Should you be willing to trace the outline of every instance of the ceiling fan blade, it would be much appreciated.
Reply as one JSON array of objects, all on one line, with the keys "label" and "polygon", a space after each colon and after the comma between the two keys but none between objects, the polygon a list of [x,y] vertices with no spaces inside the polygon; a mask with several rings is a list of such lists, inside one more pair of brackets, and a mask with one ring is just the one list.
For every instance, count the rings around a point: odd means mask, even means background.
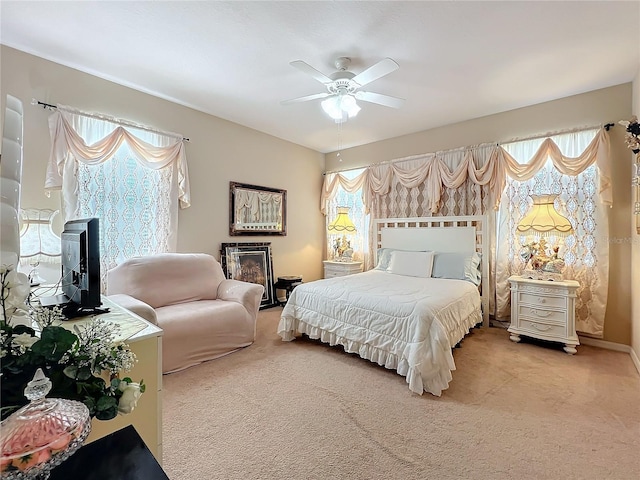
[{"label": "ceiling fan blade", "polygon": [[400,98],[382,94],[372,92],[358,91],[355,93],[355,97],[360,100],[385,106],[395,108],[399,108],[403,106],[405,99]]},{"label": "ceiling fan blade", "polygon": [[352,80],[362,86],[367,84],[398,69],[399,65],[393,60],[389,58],[385,58],[352,78]]},{"label": "ceiling fan blade", "polygon": [[313,77],[313,78],[322,83],[325,84],[333,82],[333,80],[324,74],[312,67],[304,61],[300,60],[290,62],[290,65]]},{"label": "ceiling fan blade", "polygon": [[281,105],[286,105],[308,101],[325,98],[331,95],[331,94],[327,92],[322,92],[324,93],[313,94],[305,96],[287,100],[281,101]]}]

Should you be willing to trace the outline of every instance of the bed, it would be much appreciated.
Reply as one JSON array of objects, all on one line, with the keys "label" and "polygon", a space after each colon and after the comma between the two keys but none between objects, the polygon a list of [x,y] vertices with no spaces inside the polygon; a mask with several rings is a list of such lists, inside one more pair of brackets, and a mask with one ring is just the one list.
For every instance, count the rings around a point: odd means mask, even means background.
[{"label": "bed", "polygon": [[[476,325],[488,326],[488,280],[487,218],[483,216],[390,219],[375,221],[376,268],[362,273],[304,283],[293,290],[282,313],[277,332],[284,341],[290,341],[302,333],[331,345],[341,345],[345,350],[390,369],[405,377],[411,391],[421,395],[425,391],[439,397],[448,386],[455,368],[452,349]],[[464,275],[447,273],[449,269],[446,263],[454,259],[457,267],[464,258]],[[470,269],[478,271],[472,282],[469,278]],[[432,263],[427,276],[425,272],[430,258]]]}]

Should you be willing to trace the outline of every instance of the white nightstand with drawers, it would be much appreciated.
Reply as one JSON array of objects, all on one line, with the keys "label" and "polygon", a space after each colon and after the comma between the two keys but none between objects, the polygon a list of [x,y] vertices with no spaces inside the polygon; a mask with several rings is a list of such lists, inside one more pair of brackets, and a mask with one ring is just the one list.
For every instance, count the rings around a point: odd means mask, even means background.
[{"label": "white nightstand with drawers", "polygon": [[344,276],[362,272],[363,265],[362,262],[342,262],[327,260],[323,261],[324,267],[324,279],[328,278]]},{"label": "white nightstand with drawers", "polygon": [[579,282],[572,280],[557,281],[535,280],[512,275],[509,279],[511,286],[511,324],[508,330],[511,334],[510,339],[515,342],[519,342],[522,335],[549,341],[565,343],[564,351],[570,354],[576,354],[579,343],[575,328],[575,303],[576,291],[579,286]]}]

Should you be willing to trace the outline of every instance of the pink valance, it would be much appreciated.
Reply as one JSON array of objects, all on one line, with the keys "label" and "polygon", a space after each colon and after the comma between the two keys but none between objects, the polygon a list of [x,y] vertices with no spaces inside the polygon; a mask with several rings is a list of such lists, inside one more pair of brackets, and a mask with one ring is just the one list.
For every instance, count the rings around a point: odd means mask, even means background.
[{"label": "pink valance", "polygon": [[[348,179],[340,173],[326,174],[321,199],[321,212],[326,215],[326,206],[329,200],[335,196],[340,185],[345,191],[353,193],[362,187],[365,212],[369,212],[372,205],[373,195],[388,195],[394,177],[406,188],[413,188],[425,182],[429,185],[427,192],[430,211],[435,214],[439,209],[443,188],[458,188],[468,179],[479,185],[488,185],[491,193],[494,209],[498,208],[502,192],[506,183],[506,175],[521,182],[532,178],[543,166],[549,157],[560,173],[572,176],[576,176],[594,163],[598,168],[600,185],[599,192],[602,203],[608,206],[612,205],[612,198],[609,151],[609,136],[605,129],[600,129],[590,144],[579,156],[574,158],[563,155],[555,142],[550,138],[546,138],[533,157],[524,163],[519,163],[501,146],[497,144],[486,162],[481,161],[481,156],[477,154],[477,147],[470,147],[460,151],[460,162],[451,170],[438,154],[429,154],[397,160],[389,163],[369,166],[360,175],[353,179]],[[412,167],[404,167],[400,165],[412,159]]]},{"label": "pink valance", "polygon": [[67,156],[71,154],[77,161],[92,165],[103,163],[112,157],[124,142],[128,144],[140,164],[149,169],[159,170],[175,163],[178,173],[178,197],[181,208],[186,208],[190,206],[190,190],[185,150],[183,142],[181,138],[166,147],[158,147],[144,141],[133,135],[120,125],[109,134],[91,145],[87,145],[65,117],[64,111],[57,111],[49,117],[49,124],[52,143],[45,183],[45,189],[61,189],[63,184],[62,177]]}]

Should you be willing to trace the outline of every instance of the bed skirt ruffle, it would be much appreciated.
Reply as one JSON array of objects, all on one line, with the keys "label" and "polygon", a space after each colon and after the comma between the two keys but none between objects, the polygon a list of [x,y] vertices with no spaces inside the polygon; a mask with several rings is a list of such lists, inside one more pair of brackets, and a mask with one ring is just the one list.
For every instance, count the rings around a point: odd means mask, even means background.
[{"label": "bed skirt ruffle", "polygon": [[[286,313],[286,307],[278,326],[278,333],[284,341],[294,340],[296,335],[303,334],[332,346],[341,345],[347,353],[352,353],[386,368],[396,370],[398,374],[405,377],[411,391],[421,395],[425,391],[439,397],[452,380],[452,371],[456,369],[451,348],[459,343],[472,327],[482,322],[482,313],[476,309],[465,319],[445,318],[436,321],[435,336],[428,341],[406,345],[402,354],[392,353],[371,345],[365,344],[309,324]],[[447,328],[443,328],[441,322],[447,323]]]}]

